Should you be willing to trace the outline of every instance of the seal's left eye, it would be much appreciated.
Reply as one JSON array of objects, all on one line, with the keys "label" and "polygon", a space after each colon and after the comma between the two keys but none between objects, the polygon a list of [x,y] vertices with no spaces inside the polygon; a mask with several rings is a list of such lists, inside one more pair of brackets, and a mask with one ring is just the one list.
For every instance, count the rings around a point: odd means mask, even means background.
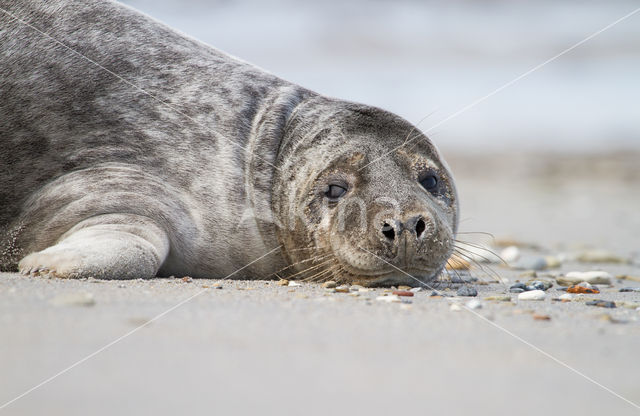
[{"label": "seal's left eye", "polygon": [[438,183],[438,180],[436,176],[432,174],[429,174],[420,179],[420,183],[427,191],[432,192],[436,191]]},{"label": "seal's left eye", "polygon": [[332,184],[330,185],[329,185],[325,193],[326,196],[331,200],[336,200],[340,198],[346,194],[347,190],[347,189],[339,185]]}]

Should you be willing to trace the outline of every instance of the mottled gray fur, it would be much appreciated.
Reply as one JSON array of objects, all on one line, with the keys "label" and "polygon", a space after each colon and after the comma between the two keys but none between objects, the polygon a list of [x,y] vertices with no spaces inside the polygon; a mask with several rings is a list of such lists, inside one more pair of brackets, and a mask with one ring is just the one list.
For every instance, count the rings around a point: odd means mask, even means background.
[{"label": "mottled gray fur", "polygon": [[[112,1],[53,1],[0,0],[0,38],[0,266],[3,270],[44,271],[67,277],[129,278],[171,274],[221,278],[282,244],[282,248],[233,276],[240,278],[268,277],[283,269],[288,273],[303,266],[285,267],[302,260],[303,247],[322,246],[318,233],[330,233],[325,224],[335,222],[334,212],[313,208],[326,171],[335,171],[343,159],[359,154],[352,166],[361,166],[403,142],[413,126],[396,116],[375,108],[323,97],[272,75],[177,32],[128,7]],[[375,200],[384,194],[412,212],[425,212],[434,235],[444,249],[432,251],[432,265],[416,268],[436,273],[450,253],[457,222],[457,204],[452,179],[428,139],[422,137],[417,147],[393,153],[359,172],[346,166],[371,212],[378,210]],[[446,197],[434,199],[418,185],[411,164],[433,164],[447,186]],[[395,264],[394,254],[372,244],[368,246]],[[338,258],[350,263],[369,255],[362,251]],[[389,272],[388,266],[369,256],[370,265]],[[300,212],[294,216],[286,206],[297,205]]]}]

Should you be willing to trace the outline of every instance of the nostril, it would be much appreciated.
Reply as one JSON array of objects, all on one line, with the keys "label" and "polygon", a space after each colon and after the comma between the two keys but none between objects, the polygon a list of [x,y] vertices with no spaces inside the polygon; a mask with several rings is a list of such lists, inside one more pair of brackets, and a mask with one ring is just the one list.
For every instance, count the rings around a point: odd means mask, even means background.
[{"label": "nostril", "polygon": [[423,219],[419,219],[416,223],[415,229],[416,231],[416,236],[419,237],[420,237],[423,232],[425,231],[426,227],[426,225]]},{"label": "nostril", "polygon": [[382,228],[382,232],[389,240],[393,240],[395,237],[395,231],[392,226],[387,223],[384,223]]}]

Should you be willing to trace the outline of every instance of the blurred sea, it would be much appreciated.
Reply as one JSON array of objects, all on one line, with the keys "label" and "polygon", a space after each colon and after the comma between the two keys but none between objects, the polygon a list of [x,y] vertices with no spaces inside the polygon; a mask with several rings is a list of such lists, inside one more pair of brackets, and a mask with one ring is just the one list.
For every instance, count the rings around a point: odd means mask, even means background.
[{"label": "blurred sea", "polygon": [[414,123],[429,115],[421,124],[442,150],[471,152],[522,151],[598,152],[605,148],[615,150],[640,149],[640,12],[625,20],[467,111],[431,129],[443,119],[616,20],[640,6],[637,1],[512,0],[422,1],[399,0],[357,1],[281,1],[127,0],[128,4],[183,32],[284,78],[324,94],[378,106],[399,114]]}]

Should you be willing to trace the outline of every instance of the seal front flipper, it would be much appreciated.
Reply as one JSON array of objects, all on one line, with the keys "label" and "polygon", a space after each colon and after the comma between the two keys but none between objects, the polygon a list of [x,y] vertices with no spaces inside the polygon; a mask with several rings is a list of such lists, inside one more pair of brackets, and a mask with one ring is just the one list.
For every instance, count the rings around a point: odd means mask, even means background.
[{"label": "seal front flipper", "polygon": [[92,217],[79,223],[62,235],[55,244],[41,251],[29,254],[19,262],[19,271],[24,274],[36,273],[51,274],[56,277],[71,278],[128,279],[154,277],[167,256],[169,249],[169,240],[165,232],[149,218],[132,214],[106,214]]}]

